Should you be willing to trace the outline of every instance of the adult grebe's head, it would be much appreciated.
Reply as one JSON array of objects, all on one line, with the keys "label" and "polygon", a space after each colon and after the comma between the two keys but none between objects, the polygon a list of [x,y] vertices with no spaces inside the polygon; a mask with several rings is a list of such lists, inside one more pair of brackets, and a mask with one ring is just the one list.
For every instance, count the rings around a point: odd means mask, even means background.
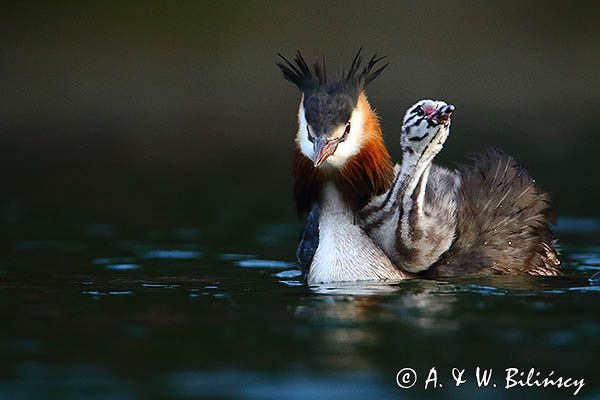
[{"label": "adult grebe's head", "polygon": [[404,117],[401,136],[401,143],[402,149],[410,154],[420,154],[429,146],[434,139],[443,144],[448,135],[451,121],[451,116],[456,107],[443,101],[425,100],[421,100],[409,108]]},{"label": "adult grebe's head", "polygon": [[335,81],[329,82],[326,73],[325,60],[315,62],[311,70],[299,51],[292,62],[281,55],[283,62],[277,64],[283,72],[284,78],[295,84],[303,92],[298,113],[298,131],[296,137],[297,144],[302,154],[312,161],[314,167],[323,169],[330,168],[338,169],[343,167],[346,162],[361,151],[368,139],[366,124],[376,117],[368,102],[364,93],[366,86],[378,76],[388,64],[380,65],[382,57],[373,56],[366,64],[362,65],[361,49],[359,50],[348,71]]}]

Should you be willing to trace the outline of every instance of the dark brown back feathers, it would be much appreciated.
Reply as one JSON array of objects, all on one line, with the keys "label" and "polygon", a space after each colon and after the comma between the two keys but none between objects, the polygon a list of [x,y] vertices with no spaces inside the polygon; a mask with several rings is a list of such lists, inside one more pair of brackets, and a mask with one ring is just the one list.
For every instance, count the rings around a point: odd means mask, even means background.
[{"label": "dark brown back feathers", "polygon": [[460,168],[462,183],[458,196],[457,225],[456,239],[450,250],[433,266],[422,275],[437,276],[480,274],[499,274],[521,272],[537,275],[560,275],[560,264],[556,251],[553,246],[553,237],[549,225],[555,222],[551,208],[549,194],[535,182],[521,166],[511,157],[498,150],[492,150],[475,157],[474,166]]}]

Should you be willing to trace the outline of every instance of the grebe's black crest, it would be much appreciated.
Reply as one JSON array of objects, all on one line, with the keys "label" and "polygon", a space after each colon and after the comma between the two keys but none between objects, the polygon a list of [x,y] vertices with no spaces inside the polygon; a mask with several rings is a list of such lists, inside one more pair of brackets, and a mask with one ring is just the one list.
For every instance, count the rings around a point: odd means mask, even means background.
[{"label": "grebe's black crest", "polygon": [[316,60],[311,68],[299,50],[292,61],[278,53],[283,62],[276,63],[281,70],[285,79],[293,83],[303,92],[303,106],[306,119],[318,139],[324,137],[332,132],[335,128],[348,123],[352,113],[357,104],[359,95],[387,67],[388,63],[380,64],[385,57],[372,56],[367,63],[363,63],[362,52],[362,47],[355,56],[347,72],[342,71],[341,76],[329,82],[327,75],[325,57],[320,60]]},{"label": "grebe's black crest", "polygon": [[341,75],[336,81],[328,82],[326,67],[325,56],[323,55],[321,60],[316,60],[311,68],[299,50],[293,60],[291,61],[280,53],[277,54],[283,61],[275,63],[281,70],[285,79],[291,82],[299,88],[302,92],[307,93],[321,89],[328,88],[328,91],[335,91],[340,92],[345,91],[350,95],[356,95],[359,90],[365,88],[382,73],[389,63],[380,64],[387,56],[378,57],[377,54],[373,55],[366,64],[363,64],[362,51],[362,46],[355,56],[346,74],[343,70]]}]

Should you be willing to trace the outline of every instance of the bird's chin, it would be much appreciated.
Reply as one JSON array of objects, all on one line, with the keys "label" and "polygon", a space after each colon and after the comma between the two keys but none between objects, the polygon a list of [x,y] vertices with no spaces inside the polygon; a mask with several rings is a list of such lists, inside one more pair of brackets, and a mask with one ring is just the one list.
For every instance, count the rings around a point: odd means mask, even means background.
[{"label": "bird's chin", "polygon": [[448,117],[442,117],[438,119],[438,124],[440,124],[446,127],[448,127],[450,124],[450,118]]},{"label": "bird's chin", "polygon": [[440,126],[448,127],[450,124],[450,116],[448,115],[441,115],[443,116],[435,117],[430,119],[430,123],[436,126]]},{"label": "bird's chin", "polygon": [[338,156],[334,154],[329,157],[321,164],[317,167],[321,170],[326,171],[334,171],[339,169],[343,167],[347,160],[346,158]]},{"label": "bird's chin", "polygon": [[322,169],[328,165],[329,165],[328,161],[330,157],[331,156],[326,156],[328,157],[320,157],[315,160],[314,161],[314,166],[315,168]]}]

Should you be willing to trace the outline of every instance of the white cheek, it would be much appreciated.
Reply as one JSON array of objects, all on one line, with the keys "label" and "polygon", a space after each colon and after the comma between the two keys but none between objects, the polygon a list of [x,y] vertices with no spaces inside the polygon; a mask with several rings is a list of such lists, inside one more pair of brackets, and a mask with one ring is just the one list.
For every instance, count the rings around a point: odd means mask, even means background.
[{"label": "white cheek", "polygon": [[422,137],[428,134],[428,128],[426,123],[422,123],[417,126],[412,128],[411,131],[411,137]]},{"label": "white cheek", "polygon": [[[422,147],[426,143],[429,141],[425,138],[429,135],[429,128],[427,123],[423,120],[417,125],[412,125],[409,123],[407,127],[403,128],[403,131],[401,135],[401,146],[405,148],[410,147],[417,150]],[[419,140],[409,140],[412,138],[424,138]]]},{"label": "white cheek", "polygon": [[352,157],[359,153],[362,145],[364,124],[364,120],[363,116],[359,111],[355,110],[352,115],[351,120],[351,129],[346,140],[339,144],[334,154],[327,159],[325,163],[338,168],[342,166]]},{"label": "white cheek", "polygon": [[301,101],[298,114],[298,121],[299,125],[298,131],[296,137],[296,141],[302,153],[308,158],[314,161],[314,146],[312,142],[308,138],[308,125],[305,116],[304,111],[303,102]]}]

